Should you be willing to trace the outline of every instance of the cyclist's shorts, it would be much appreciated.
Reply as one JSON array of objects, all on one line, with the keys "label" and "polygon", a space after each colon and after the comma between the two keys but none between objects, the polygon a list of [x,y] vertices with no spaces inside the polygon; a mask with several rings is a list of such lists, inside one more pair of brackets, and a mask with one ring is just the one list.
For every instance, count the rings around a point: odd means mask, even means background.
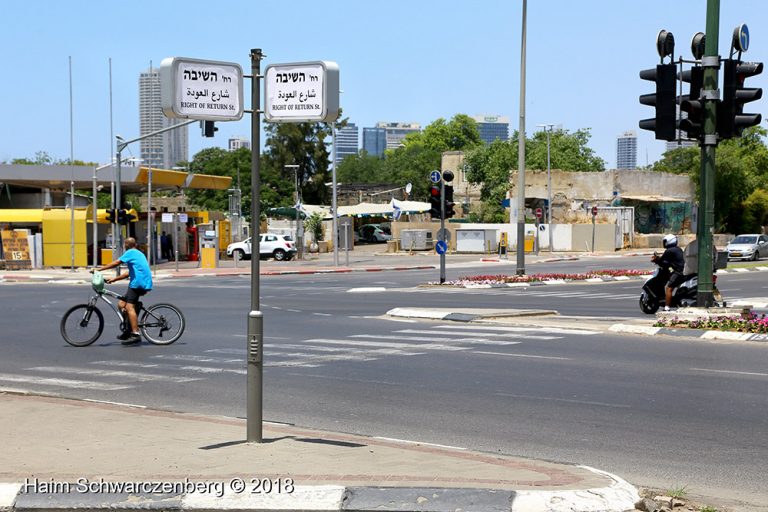
[{"label": "cyclist's shorts", "polygon": [[149,291],[141,288],[128,288],[128,289],[123,299],[126,303],[136,304],[139,302],[139,298],[144,295]]}]

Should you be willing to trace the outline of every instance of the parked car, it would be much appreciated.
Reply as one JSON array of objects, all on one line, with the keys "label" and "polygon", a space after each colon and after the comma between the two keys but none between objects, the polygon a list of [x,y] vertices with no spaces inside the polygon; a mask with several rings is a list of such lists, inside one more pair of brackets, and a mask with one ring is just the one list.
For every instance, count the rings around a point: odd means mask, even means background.
[{"label": "parked car", "polygon": [[391,240],[392,236],[389,230],[388,226],[377,224],[368,224],[361,226],[358,230],[358,234],[359,240],[371,243],[382,243]]},{"label": "parked car", "polygon": [[768,255],[768,236],[757,234],[742,234],[733,239],[726,247],[729,259],[757,260]]},{"label": "parked car", "polygon": [[[287,261],[291,259],[295,256],[297,249],[290,235],[282,235],[268,233],[260,235],[260,255],[262,258],[267,257],[272,257],[278,261]],[[228,245],[226,254],[231,257],[237,252],[239,259],[246,259],[251,257],[252,250],[251,237],[244,241],[232,243]]]}]

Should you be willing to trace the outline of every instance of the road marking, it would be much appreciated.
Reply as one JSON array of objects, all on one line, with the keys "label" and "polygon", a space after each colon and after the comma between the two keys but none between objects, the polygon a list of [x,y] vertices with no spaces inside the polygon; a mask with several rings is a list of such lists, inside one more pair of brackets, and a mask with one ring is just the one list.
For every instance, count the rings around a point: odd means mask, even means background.
[{"label": "road marking", "polygon": [[502,396],[525,399],[549,401],[553,401],[578,404],[583,405],[591,405],[615,408],[631,408],[631,406],[623,404],[614,404],[590,401],[577,400],[573,399],[565,399],[549,397],[545,397],[526,395],[521,395],[504,393],[498,392],[500,393],[493,393],[497,396]]},{"label": "road marking", "polygon": [[[490,341],[483,338],[460,338],[448,340],[444,337],[427,337],[407,336],[385,335],[377,335],[363,334],[361,335],[353,335],[348,337],[353,338],[379,339],[390,340],[398,340],[422,342],[443,342],[448,341],[460,343],[480,343]],[[418,347],[421,345],[409,345],[412,346]],[[520,343],[518,342],[509,342],[512,343]]]},{"label": "road marking", "polygon": [[416,350],[433,350],[460,351],[469,350],[469,347],[450,346],[442,344],[410,344],[402,343],[380,342],[357,341],[341,339],[311,339],[305,341],[309,343],[317,343],[368,347],[400,348]]},{"label": "road marking", "polygon": [[317,313],[312,313],[313,315],[318,316],[329,317],[333,316],[332,314],[324,313],[319,313],[315,312]]},{"label": "road marking", "polygon": [[[560,339],[563,337],[533,335],[514,333],[489,333],[476,331],[478,332],[449,332],[441,333],[439,334],[462,336],[462,335],[479,336],[502,337],[516,338],[535,339],[549,340],[556,339]],[[435,334],[435,331],[431,330],[426,330],[406,329],[396,331],[394,332],[410,334]]]},{"label": "road marking", "polygon": [[352,288],[346,291],[349,293],[372,293],[385,292],[388,290],[383,287],[361,287],[357,288]]},{"label": "road marking", "polygon": [[91,389],[103,391],[109,391],[129,389],[135,386],[127,385],[108,384],[98,382],[69,379],[51,378],[44,378],[37,376],[30,376],[10,374],[0,374],[0,381],[32,384],[36,385],[51,386],[81,389]]},{"label": "road marking", "polygon": [[144,363],[140,363],[132,361],[120,361],[116,360],[110,361],[95,361],[90,364],[99,364],[107,366],[132,367],[170,371],[180,371],[195,372],[204,374],[223,373],[231,373],[240,375],[244,375],[248,372],[244,369],[187,365],[164,364]]},{"label": "road marking", "polygon": [[386,441],[407,444],[419,445],[435,447],[455,450],[466,451],[467,448],[426,442],[407,440],[385,437],[378,436],[374,436],[374,440],[375,439]]},{"label": "road marking", "polygon": [[38,371],[55,373],[58,372],[72,374],[105,377],[113,377],[131,379],[144,382],[151,381],[165,381],[177,383],[185,383],[200,380],[199,378],[181,377],[175,377],[171,376],[112,370],[102,370],[90,368],[64,367],[33,367],[25,369],[31,371]]},{"label": "road marking", "polygon": [[227,364],[242,363],[246,361],[243,359],[233,359],[190,355],[173,354],[171,355],[158,355],[152,356],[152,358],[184,361],[188,361],[204,363],[220,363]]},{"label": "road marking", "polygon": [[570,329],[550,327],[524,327],[502,326],[484,326],[452,325],[440,325],[435,328],[442,329],[461,329],[465,330],[478,329],[493,331],[516,332],[542,332],[558,334],[591,335],[599,334],[599,332],[579,329]]},{"label": "road marking", "polygon": [[538,359],[557,360],[572,360],[571,358],[550,356],[542,356],[521,354],[509,353],[494,352],[484,351],[474,351],[473,353],[479,354],[490,355],[494,355],[511,357],[528,358]]},{"label": "road marking", "polygon": [[755,376],[768,377],[768,373],[753,372],[749,372],[730,370],[722,370],[699,368],[688,368],[693,371],[698,371],[716,373],[729,374],[751,376]]}]

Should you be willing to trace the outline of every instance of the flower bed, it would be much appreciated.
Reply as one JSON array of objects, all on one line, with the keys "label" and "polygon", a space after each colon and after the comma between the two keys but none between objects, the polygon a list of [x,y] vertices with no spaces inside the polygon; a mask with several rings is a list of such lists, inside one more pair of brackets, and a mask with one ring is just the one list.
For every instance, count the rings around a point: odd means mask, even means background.
[{"label": "flower bed", "polygon": [[444,285],[487,285],[517,283],[524,283],[550,281],[576,281],[597,278],[627,276],[638,276],[651,274],[649,271],[620,269],[607,269],[601,270],[591,271],[587,273],[571,274],[567,273],[552,273],[521,275],[487,275],[465,276],[461,277],[457,280],[450,281],[446,281]]},{"label": "flower bed", "polygon": [[765,314],[759,315],[753,312],[747,319],[740,316],[718,316],[710,318],[702,318],[690,320],[686,320],[675,317],[659,320],[653,325],[656,327],[668,327],[712,330],[733,331],[749,333],[768,333],[768,319]]}]

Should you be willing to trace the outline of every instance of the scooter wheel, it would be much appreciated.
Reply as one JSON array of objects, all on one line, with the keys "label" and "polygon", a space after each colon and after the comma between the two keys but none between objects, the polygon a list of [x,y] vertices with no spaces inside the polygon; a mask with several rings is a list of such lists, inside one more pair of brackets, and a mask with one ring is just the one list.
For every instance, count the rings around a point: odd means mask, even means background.
[{"label": "scooter wheel", "polygon": [[657,312],[659,308],[659,304],[656,300],[652,300],[644,293],[640,295],[639,303],[640,309],[647,314],[653,314]]}]

